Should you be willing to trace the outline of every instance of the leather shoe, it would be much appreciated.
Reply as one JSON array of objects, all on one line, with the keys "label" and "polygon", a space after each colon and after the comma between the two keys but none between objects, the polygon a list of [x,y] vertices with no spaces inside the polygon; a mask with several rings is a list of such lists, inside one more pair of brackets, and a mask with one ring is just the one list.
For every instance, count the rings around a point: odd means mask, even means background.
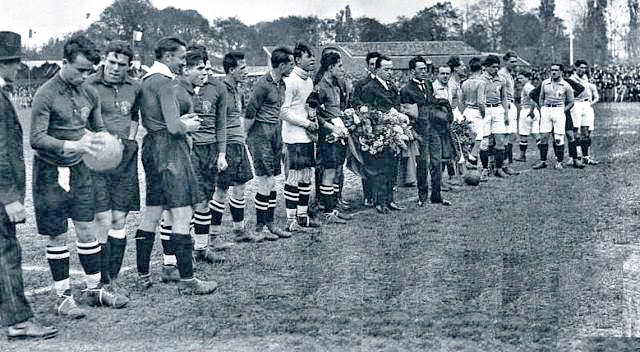
[{"label": "leather shoe", "polygon": [[375,208],[377,212],[383,214],[387,214],[389,211],[389,209],[380,205],[376,205]]},{"label": "leather shoe", "polygon": [[388,208],[392,210],[398,211],[406,209],[405,207],[401,206],[394,202],[390,202],[388,205]]},{"label": "leather shoe", "polygon": [[7,336],[9,340],[34,339],[48,339],[57,336],[58,330],[52,327],[46,327],[34,322],[31,320],[27,320],[27,321],[9,326]]}]

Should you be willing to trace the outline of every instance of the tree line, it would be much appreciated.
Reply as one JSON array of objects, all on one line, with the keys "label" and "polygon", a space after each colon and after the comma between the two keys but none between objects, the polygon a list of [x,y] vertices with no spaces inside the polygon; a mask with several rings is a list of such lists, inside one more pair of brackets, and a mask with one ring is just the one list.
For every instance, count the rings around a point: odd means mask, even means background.
[{"label": "tree line", "polygon": [[[131,41],[134,30],[143,32],[142,41],[134,43],[144,62],[149,63],[153,58],[153,45],[159,38],[170,35],[176,35],[188,42],[195,42],[207,46],[214,56],[220,56],[231,50],[245,51],[250,65],[265,65],[263,46],[283,43],[294,44],[302,41],[314,47],[334,42],[420,41],[443,40],[463,40],[481,52],[502,52],[513,49],[534,65],[554,61],[569,62],[567,29],[563,21],[555,15],[555,0],[540,0],[540,5],[535,10],[523,10],[523,0],[472,0],[463,8],[456,8],[449,2],[440,2],[432,6],[426,7],[410,17],[398,17],[394,22],[385,24],[372,17],[354,17],[350,5],[338,11],[335,18],[319,18],[315,16],[290,16],[249,25],[234,17],[214,19],[211,23],[201,14],[194,10],[183,10],[170,7],[161,10],[154,7],[149,0],[116,0],[85,30],[81,31],[101,46],[114,39]],[[607,6],[607,0],[584,0],[602,3],[601,9],[589,5],[576,26],[579,34],[576,38],[576,52],[593,57],[593,62],[604,62],[610,58],[604,12]],[[26,50],[30,59],[58,59],[62,57],[62,46],[66,38],[52,38],[43,47],[36,50]],[[632,12],[631,31],[635,33],[639,32],[638,17],[636,12]],[[640,47],[637,34],[635,40],[631,40],[626,44],[629,49],[638,52]],[[637,10],[639,0],[627,0]]]}]

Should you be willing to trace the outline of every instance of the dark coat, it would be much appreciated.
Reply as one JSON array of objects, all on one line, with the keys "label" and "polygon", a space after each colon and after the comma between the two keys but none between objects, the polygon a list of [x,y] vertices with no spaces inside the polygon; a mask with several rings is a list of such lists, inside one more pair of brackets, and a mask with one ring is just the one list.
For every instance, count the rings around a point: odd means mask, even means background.
[{"label": "dark coat", "polygon": [[3,206],[16,201],[24,203],[25,191],[25,166],[23,152],[23,140],[22,129],[15,110],[7,92],[0,88],[0,202]]},{"label": "dark coat", "polygon": [[390,82],[387,84],[389,88],[387,91],[384,87],[377,79],[373,79],[362,88],[361,99],[362,103],[375,110],[377,110],[387,113],[391,108],[395,108],[399,110],[400,104],[400,96],[395,86]]}]

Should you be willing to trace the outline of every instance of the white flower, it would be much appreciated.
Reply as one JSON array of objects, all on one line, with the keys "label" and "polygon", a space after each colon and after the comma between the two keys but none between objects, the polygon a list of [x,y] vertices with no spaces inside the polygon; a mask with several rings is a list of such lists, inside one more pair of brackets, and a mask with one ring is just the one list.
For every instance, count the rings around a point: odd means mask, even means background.
[{"label": "white flower", "polygon": [[369,111],[368,107],[363,105],[363,106],[360,107],[360,112],[365,113],[369,112]]}]

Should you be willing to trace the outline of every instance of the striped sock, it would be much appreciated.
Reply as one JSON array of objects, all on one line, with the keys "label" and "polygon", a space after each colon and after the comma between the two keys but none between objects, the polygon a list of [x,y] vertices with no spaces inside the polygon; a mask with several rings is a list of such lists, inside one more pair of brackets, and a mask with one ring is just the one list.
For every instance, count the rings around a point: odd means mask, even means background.
[{"label": "striped sock", "polygon": [[172,241],[172,236],[171,238],[172,230],[172,226],[168,226],[161,223],[160,228],[160,232],[161,242],[163,249],[163,265],[176,265],[175,249],[175,245]]},{"label": "striped sock", "polygon": [[265,195],[258,193],[256,193],[254,200],[256,211],[256,226],[259,227],[265,225],[267,221],[267,215],[269,208],[269,195]]},{"label": "striped sock", "polygon": [[108,233],[107,247],[109,248],[108,275],[110,279],[116,279],[121,269],[124,254],[126,247],[126,231],[124,228],[118,230],[114,229],[110,229]]},{"label": "striped sock", "polygon": [[297,212],[298,216],[306,217],[308,213],[308,210],[311,192],[311,183],[298,183],[299,195],[299,201],[297,207]]},{"label": "striped sock", "polygon": [[300,192],[298,186],[288,184],[284,184],[284,194],[286,210],[286,215],[288,220],[292,220],[296,218],[297,212],[297,207],[299,202]]},{"label": "striped sock", "polygon": [[102,253],[100,244],[97,240],[86,243],[76,242],[79,259],[85,273],[85,281],[88,289],[98,288],[101,279],[101,259]]},{"label": "striped sock", "polygon": [[47,245],[46,250],[46,256],[54,282],[54,287],[57,294],[61,295],[70,289],[69,268],[69,263],[70,253],[67,245],[56,247]]},{"label": "striped sock", "polygon": [[[199,250],[201,249],[205,249],[208,245],[209,230],[212,222],[212,212],[214,215],[217,210],[213,212],[213,209],[208,209],[211,211],[203,212],[195,211],[193,216],[194,222],[194,229],[193,236],[195,243],[194,247]],[[217,201],[214,206],[218,205]]]},{"label": "striped sock", "polygon": [[267,215],[267,224],[273,223],[274,222],[275,214],[275,210],[277,202],[277,192],[275,191],[271,191],[270,194],[269,199],[269,203]]},{"label": "striped sock", "polygon": [[330,212],[332,211],[334,207],[333,202],[333,198],[334,190],[333,185],[327,185],[321,184],[320,189],[320,201],[323,206],[324,206],[324,211],[326,212]]},{"label": "striped sock", "polygon": [[235,197],[230,197],[229,202],[230,208],[230,212],[232,217],[234,229],[240,229],[244,228],[244,210],[246,202],[244,198],[239,199],[233,198]]}]

